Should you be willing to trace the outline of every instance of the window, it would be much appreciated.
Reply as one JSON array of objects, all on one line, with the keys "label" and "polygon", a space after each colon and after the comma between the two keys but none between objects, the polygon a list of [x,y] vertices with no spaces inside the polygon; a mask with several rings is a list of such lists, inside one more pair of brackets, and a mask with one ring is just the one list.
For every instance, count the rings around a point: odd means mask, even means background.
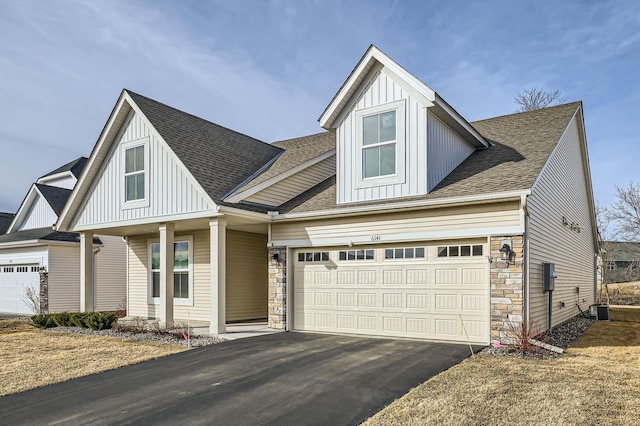
[{"label": "window", "polygon": [[381,113],[363,117],[363,145],[362,149],[363,169],[363,178],[367,178],[391,175],[396,174],[396,143],[397,139],[396,128],[396,110]]},{"label": "window", "polygon": [[329,252],[298,252],[298,262],[329,262]]},{"label": "window", "polygon": [[14,267],[4,267],[3,270],[6,273],[10,273],[14,272]]},{"label": "window", "polygon": [[[174,243],[174,260],[173,264],[174,286],[174,302],[178,304],[187,304],[192,302],[192,281],[190,241],[178,241]],[[160,297],[160,243],[152,243],[150,249],[151,253],[151,279],[150,292],[152,300]]]},{"label": "window", "polygon": [[374,260],[374,250],[372,249],[365,250],[364,248],[359,250],[345,250],[339,252],[339,260],[342,261],[370,260]]},{"label": "window", "polygon": [[31,266],[31,272],[39,272],[39,267],[37,266]]},{"label": "window", "polygon": [[460,246],[442,246],[438,247],[437,252],[437,257],[457,257],[482,256],[483,252],[483,245],[462,245]]},{"label": "window", "polygon": [[611,262],[607,262],[607,268],[605,269],[610,270],[615,270],[616,268],[616,264],[617,263],[609,261]]},{"label": "window", "polygon": [[385,249],[385,259],[425,259],[425,251],[424,247],[411,247],[409,248],[395,248]]},{"label": "window", "polygon": [[144,147],[143,145],[131,148],[125,150],[125,201],[141,200],[145,198],[145,186]]},{"label": "window", "polygon": [[358,148],[357,153],[359,157],[354,159],[356,166],[358,179],[356,184],[360,187],[369,187],[404,182],[404,175],[405,161],[404,157],[405,149],[404,145],[405,139],[404,131],[405,125],[405,107],[404,100],[402,100],[356,111],[356,143]]},{"label": "window", "polygon": [[16,268],[16,272],[20,273],[24,273],[28,272],[28,269],[30,269],[26,266],[19,266],[17,267]]}]

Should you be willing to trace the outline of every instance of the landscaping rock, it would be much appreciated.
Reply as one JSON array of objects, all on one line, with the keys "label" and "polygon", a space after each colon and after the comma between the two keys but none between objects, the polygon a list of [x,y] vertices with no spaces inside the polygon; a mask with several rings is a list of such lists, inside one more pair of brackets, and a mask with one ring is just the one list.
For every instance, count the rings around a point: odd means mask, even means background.
[{"label": "landscaping rock", "polygon": [[[151,331],[138,333],[118,331],[111,329],[96,331],[87,328],[69,327],[55,327],[45,330],[48,332],[52,332],[78,334],[97,336],[101,336],[150,341],[161,343],[187,346],[189,342],[183,337],[179,338],[170,334],[160,333]],[[210,345],[220,343],[225,339],[204,335],[195,335],[190,337],[190,343],[192,347],[197,347]]]}]

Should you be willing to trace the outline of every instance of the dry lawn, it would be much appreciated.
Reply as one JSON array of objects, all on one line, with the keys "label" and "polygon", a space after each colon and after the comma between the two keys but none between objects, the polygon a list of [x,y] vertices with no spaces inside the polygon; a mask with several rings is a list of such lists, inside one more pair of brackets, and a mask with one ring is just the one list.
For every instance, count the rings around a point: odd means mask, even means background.
[{"label": "dry lawn", "polygon": [[513,425],[543,424],[548,425],[640,425],[640,307],[611,307],[611,318],[624,318],[624,321],[597,322],[561,357],[554,360],[534,360],[475,356],[448,370],[419,386],[367,421],[366,425]]},{"label": "dry lawn", "polygon": [[612,305],[631,305],[640,306],[640,281],[634,281],[636,282],[618,283],[607,284],[609,299],[599,285],[598,289],[598,295],[602,298],[601,303],[608,303]]},{"label": "dry lawn", "polygon": [[44,332],[22,321],[0,320],[0,396],[15,393],[96,373],[156,358],[186,350],[181,346],[114,338]]}]

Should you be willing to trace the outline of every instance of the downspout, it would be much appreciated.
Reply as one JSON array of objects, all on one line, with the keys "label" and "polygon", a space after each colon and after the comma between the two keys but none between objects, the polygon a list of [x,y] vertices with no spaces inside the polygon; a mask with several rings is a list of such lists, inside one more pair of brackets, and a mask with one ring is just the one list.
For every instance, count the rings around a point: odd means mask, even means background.
[{"label": "downspout", "polygon": [[93,259],[92,266],[93,264],[92,279],[93,283],[92,288],[92,301],[93,311],[96,312],[96,298],[97,276],[97,265],[96,261],[97,255],[101,250],[101,247],[95,247],[93,250]]},{"label": "downspout", "polygon": [[527,206],[527,195],[521,195],[521,204],[524,216],[523,254],[523,276],[524,284],[523,282],[524,289],[523,302],[524,320],[526,325],[528,326],[530,322],[530,307],[529,309],[530,302],[529,298],[530,290],[529,286],[530,282],[529,276],[530,264],[529,266],[530,257],[528,252],[529,250],[529,214]]}]

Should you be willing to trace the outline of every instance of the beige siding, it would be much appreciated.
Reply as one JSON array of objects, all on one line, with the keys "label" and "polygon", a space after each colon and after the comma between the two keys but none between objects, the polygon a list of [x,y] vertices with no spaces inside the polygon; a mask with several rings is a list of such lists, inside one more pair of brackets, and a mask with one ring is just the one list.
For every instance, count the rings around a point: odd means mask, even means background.
[{"label": "beige siding", "polygon": [[342,245],[351,239],[355,242],[371,242],[373,236],[379,236],[379,242],[394,241],[406,241],[418,239],[453,238],[480,236],[490,233],[515,232],[521,227],[518,201],[461,207],[456,207],[399,213],[392,213],[310,221],[304,221],[272,224],[272,239],[275,245],[290,244],[319,245],[323,243],[338,244],[342,239]]},{"label": "beige siding", "polygon": [[267,318],[268,310],[268,255],[266,246],[267,242],[266,235],[257,234],[234,231],[227,231],[226,266],[227,275],[226,298],[227,321],[231,321]]},{"label": "beige siding", "polygon": [[432,113],[429,111],[427,123],[427,162],[428,184],[428,191],[430,191],[448,175],[470,155],[474,152],[475,148],[467,142],[457,133]]},{"label": "beige siding", "polygon": [[95,266],[96,270],[95,301],[97,311],[108,311],[115,310],[124,300],[126,296],[126,245],[120,236],[113,236],[95,235],[102,241],[103,245],[100,251],[96,256],[96,261]]},{"label": "beige siding", "polygon": [[[176,156],[153,129],[149,127],[143,117],[135,115],[128,123],[124,132],[111,150],[103,168],[95,180],[87,200],[76,215],[75,226],[82,226],[179,214],[208,210],[212,207],[208,197],[183,166]],[[136,208],[123,208],[124,194],[124,172],[122,144],[148,137],[149,159],[145,176],[149,183],[148,206]]]},{"label": "beige siding", "polygon": [[[577,301],[584,311],[594,300],[594,246],[588,192],[583,164],[578,124],[575,117],[545,167],[528,200],[528,210],[530,214],[529,229],[529,255],[530,319],[535,321],[543,328],[547,327],[548,295],[542,291],[542,262],[554,262],[559,276],[555,283],[552,320],[554,326],[578,314]],[[571,223],[577,223],[580,227],[580,233],[573,231],[562,223],[563,216]],[[576,287],[580,288],[579,299]],[[561,307],[563,301],[566,307]]]},{"label": "beige siding", "polygon": [[[267,317],[267,263],[266,236],[228,230],[227,238],[227,320],[263,318]],[[175,239],[189,235],[193,237],[193,281],[194,287],[193,306],[174,305],[174,316],[177,321],[183,321],[187,319],[206,321],[210,321],[210,264],[209,229],[187,234],[176,234]],[[149,304],[149,276],[147,270],[149,259],[149,243],[153,236],[130,237],[128,241],[129,271],[129,315],[150,318],[157,318],[156,305]]]},{"label": "beige siding", "polygon": [[278,206],[293,198],[321,182],[336,174],[336,157],[332,156],[309,167],[247,198],[246,201],[272,206]]},{"label": "beige siding", "polygon": [[23,230],[50,227],[57,222],[57,216],[47,201],[38,194],[31,208],[27,214],[22,224],[18,225],[17,231]]},{"label": "beige siding", "polygon": [[57,246],[49,246],[49,266],[48,270],[49,274],[49,312],[72,311],[80,311],[80,253],[78,245],[68,246]]}]

